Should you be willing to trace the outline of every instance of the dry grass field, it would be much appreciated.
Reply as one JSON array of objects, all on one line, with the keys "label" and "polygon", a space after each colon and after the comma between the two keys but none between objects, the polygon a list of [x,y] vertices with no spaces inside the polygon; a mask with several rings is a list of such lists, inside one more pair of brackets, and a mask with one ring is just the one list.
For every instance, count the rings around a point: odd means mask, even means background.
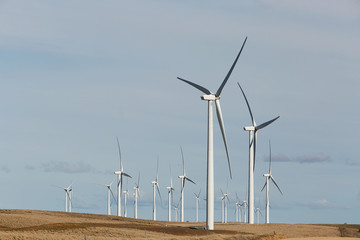
[{"label": "dry grass field", "polygon": [[208,231],[204,230],[204,223],[171,223],[163,221],[136,220],[131,218],[127,218],[112,216],[89,214],[57,212],[28,210],[0,210],[0,240],[17,239],[39,239],[43,240],[78,239],[84,239],[86,234],[87,240],[98,239],[105,239],[109,240],[122,239],[202,239],[206,240],[215,239],[261,239],[266,240],[291,238],[292,240],[303,239],[353,239],[360,238],[360,225],[326,225],[304,224],[254,224],[254,225],[230,223],[226,224],[215,223],[215,231]]}]

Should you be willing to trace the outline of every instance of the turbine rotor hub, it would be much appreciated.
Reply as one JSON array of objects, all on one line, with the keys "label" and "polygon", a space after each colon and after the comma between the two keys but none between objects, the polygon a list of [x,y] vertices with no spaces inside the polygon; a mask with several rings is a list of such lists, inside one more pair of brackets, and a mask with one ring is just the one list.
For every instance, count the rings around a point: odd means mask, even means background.
[{"label": "turbine rotor hub", "polygon": [[202,101],[203,100],[212,101],[219,100],[220,98],[220,96],[216,97],[218,96],[215,96],[215,94],[207,94],[209,95],[205,95],[201,96]]}]

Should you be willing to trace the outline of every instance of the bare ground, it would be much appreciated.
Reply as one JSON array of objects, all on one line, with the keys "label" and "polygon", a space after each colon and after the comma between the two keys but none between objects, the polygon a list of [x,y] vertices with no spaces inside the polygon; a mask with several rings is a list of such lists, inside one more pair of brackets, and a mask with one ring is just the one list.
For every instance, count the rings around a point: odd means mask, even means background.
[{"label": "bare ground", "polygon": [[343,225],[287,224],[256,224],[252,225],[240,223],[215,224],[215,231],[204,231],[205,223],[185,223],[144,220],[112,216],[91,214],[58,212],[27,210],[0,210],[0,240],[19,239],[37,239],[44,240],[77,239],[84,239],[86,234],[88,240],[95,239],[105,239],[109,240],[122,239],[200,239],[204,240],[223,239],[256,240],[254,239],[269,240],[286,239],[291,238],[292,240],[309,239],[314,239],[318,240],[325,239],[330,240],[343,238],[352,239],[360,238],[360,225]]}]

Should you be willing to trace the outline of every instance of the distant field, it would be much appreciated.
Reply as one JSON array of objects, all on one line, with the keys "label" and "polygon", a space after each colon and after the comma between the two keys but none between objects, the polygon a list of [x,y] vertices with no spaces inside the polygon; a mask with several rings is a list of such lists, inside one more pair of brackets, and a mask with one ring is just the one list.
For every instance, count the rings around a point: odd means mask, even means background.
[{"label": "distant field", "polygon": [[347,225],[293,224],[256,224],[252,225],[241,223],[215,224],[215,231],[208,231],[204,230],[205,223],[179,223],[160,221],[138,220],[130,218],[91,214],[58,212],[27,210],[0,210],[0,240],[17,239],[39,239],[43,240],[84,239],[86,234],[88,240],[97,239],[105,239],[109,240],[122,239],[202,239],[206,240],[215,239],[261,239],[265,240],[290,238],[294,239],[343,239],[360,238],[360,225]]}]

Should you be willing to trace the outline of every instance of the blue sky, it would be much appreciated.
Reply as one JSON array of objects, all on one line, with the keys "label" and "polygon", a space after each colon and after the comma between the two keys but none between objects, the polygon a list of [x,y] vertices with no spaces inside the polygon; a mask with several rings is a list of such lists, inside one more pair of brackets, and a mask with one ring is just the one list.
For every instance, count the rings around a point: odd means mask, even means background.
[{"label": "blue sky", "polygon": [[[170,182],[169,166],[171,166],[175,188],[175,199],[179,199],[181,164],[180,146],[183,146],[187,175],[198,184],[187,184],[185,190],[186,220],[194,221],[195,193],[201,189],[204,198],[206,173],[206,102],[199,100],[202,93],[175,78],[182,77],[216,92],[247,35],[248,39],[239,61],[222,93],[221,101],[234,179],[229,180],[224,149],[218,125],[214,127],[215,163],[216,220],[220,220],[220,189],[226,189],[227,183],[230,196],[229,220],[234,220],[233,208],[236,192],[242,200],[246,197],[248,160],[248,134],[242,129],[251,123],[247,107],[236,83],[240,82],[247,96],[258,124],[280,115],[280,119],[259,132],[255,178],[256,204],[264,208],[265,192],[260,192],[265,180],[262,175],[267,171],[269,154],[268,141],[272,142],[273,174],[283,192],[282,197],[272,185],[270,221],[286,223],[360,223],[360,216],[353,211],[360,208],[359,161],[359,112],[356,105],[359,101],[360,53],[360,2],[355,0],[275,1],[105,1],[0,1],[0,109],[2,114],[0,128],[0,188],[3,194],[0,200],[0,208],[27,209],[64,210],[64,193],[53,185],[67,186],[74,181],[73,212],[106,213],[106,188],[100,184],[110,184],[118,167],[116,135],[120,141],[125,169],[135,178],[141,173],[141,202],[139,217],[151,219],[152,180],[156,177],[156,158],[160,158],[159,176],[164,208],[158,207],[158,218],[165,221],[167,216],[166,187]],[[200,204],[200,219],[204,219],[205,205],[204,200]],[[134,187],[134,180],[129,180],[129,188]],[[129,212],[132,217],[132,199]]]}]

